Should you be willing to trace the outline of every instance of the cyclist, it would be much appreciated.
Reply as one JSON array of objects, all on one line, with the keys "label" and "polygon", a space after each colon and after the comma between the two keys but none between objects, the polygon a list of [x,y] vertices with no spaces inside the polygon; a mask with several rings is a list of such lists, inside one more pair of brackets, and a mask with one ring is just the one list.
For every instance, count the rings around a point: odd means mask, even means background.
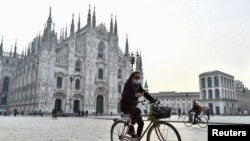
[{"label": "cyclist", "polygon": [[[122,94],[122,98],[120,102],[121,104],[121,111],[126,114],[129,114],[130,116],[131,122],[129,126],[129,129],[127,133],[128,134],[133,138],[140,137],[143,129],[144,123],[140,114],[141,114],[141,110],[137,107],[139,97],[143,96],[152,103],[158,101],[155,99],[146,92],[142,87],[139,80],[140,80],[140,73],[138,72],[133,72],[128,79],[125,84],[124,87]],[[135,134],[135,130],[133,125],[135,124],[136,123],[138,124],[137,133],[138,134]]]},{"label": "cyclist", "polygon": [[199,105],[194,101],[193,102],[193,108],[187,113],[194,112],[195,113],[194,118],[194,123],[192,124],[196,124],[198,116],[199,115],[200,115],[202,111],[202,107]]}]

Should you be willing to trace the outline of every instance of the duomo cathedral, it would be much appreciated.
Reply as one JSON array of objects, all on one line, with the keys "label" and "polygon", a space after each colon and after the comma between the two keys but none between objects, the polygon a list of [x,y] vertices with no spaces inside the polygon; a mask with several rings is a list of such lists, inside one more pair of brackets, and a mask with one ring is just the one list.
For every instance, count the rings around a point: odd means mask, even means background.
[{"label": "duomo cathedral", "polygon": [[44,28],[44,31],[33,39],[28,49],[19,54],[17,51],[17,42],[15,45],[13,51],[7,52],[3,50],[4,42],[2,37],[0,45],[0,108],[5,108],[11,111],[16,109],[25,113],[31,113],[35,111],[39,111],[51,113],[52,109],[55,107],[60,111],[64,113],[72,113],[81,110],[88,110],[89,112],[114,113],[119,113],[119,103],[123,87],[132,70],[133,62],[134,57],[135,69],[143,74],[141,54],[137,53],[133,55],[129,53],[128,38],[126,38],[126,43],[124,47],[124,52],[118,45],[119,39],[118,32],[117,19],[111,16],[109,32],[103,23],[96,25],[96,14],[94,9],[92,14],[90,7],[87,16],[87,22],[85,26],[81,26],[80,14],[76,25],[73,14],[72,18],[69,35],[66,28],[61,30],[59,35],[54,29],[55,25],[52,19],[51,7],[49,11],[49,16]]}]

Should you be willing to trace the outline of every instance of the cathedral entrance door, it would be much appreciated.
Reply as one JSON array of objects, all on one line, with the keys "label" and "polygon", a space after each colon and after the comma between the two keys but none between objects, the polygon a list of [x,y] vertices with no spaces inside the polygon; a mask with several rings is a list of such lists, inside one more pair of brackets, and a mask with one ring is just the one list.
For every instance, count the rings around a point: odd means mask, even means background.
[{"label": "cathedral entrance door", "polygon": [[96,112],[99,113],[103,113],[103,96],[102,95],[98,95],[97,97],[96,104]]},{"label": "cathedral entrance door", "polygon": [[59,112],[60,110],[61,112],[61,107],[62,103],[61,99],[56,99],[55,102],[55,106]]},{"label": "cathedral entrance door", "polygon": [[76,113],[80,110],[79,107],[80,104],[78,103],[80,103],[79,100],[74,100],[74,105],[73,109],[74,113]]}]

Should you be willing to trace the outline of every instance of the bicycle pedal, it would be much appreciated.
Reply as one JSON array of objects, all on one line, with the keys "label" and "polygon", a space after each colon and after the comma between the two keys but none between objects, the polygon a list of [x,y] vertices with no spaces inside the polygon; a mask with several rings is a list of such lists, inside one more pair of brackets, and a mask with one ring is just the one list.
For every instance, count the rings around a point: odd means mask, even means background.
[{"label": "bicycle pedal", "polygon": [[125,139],[123,140],[135,141],[139,141],[139,138],[134,138],[127,136],[123,136],[122,135],[121,140]]}]

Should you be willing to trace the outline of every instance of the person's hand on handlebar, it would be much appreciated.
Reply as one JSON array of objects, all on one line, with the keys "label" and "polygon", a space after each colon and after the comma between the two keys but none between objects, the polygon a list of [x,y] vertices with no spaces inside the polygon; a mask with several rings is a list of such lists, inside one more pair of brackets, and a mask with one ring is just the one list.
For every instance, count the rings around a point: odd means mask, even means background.
[{"label": "person's hand on handlebar", "polygon": [[160,104],[160,102],[157,98],[152,100],[149,102],[152,103]]}]

